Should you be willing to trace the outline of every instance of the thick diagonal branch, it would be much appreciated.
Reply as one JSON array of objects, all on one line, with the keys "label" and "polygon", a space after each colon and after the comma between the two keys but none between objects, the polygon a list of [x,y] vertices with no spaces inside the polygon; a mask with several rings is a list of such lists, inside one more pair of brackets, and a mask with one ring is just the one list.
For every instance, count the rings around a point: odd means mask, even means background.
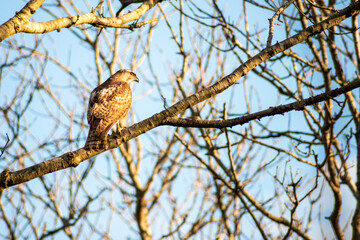
[{"label": "thick diagonal branch", "polygon": [[[169,119],[186,110],[186,109],[214,96],[221,93],[236,83],[240,78],[260,64],[275,55],[301,42],[314,35],[338,24],[345,19],[358,14],[360,9],[360,1],[355,1],[346,8],[342,10],[325,20],[307,28],[292,37],[289,38],[264,50],[244,63],[236,69],[229,75],[220,80],[213,85],[198,92],[182,100],[165,110],[128,128],[123,129],[118,135],[108,137],[108,144],[110,148],[115,148],[128,141],[154,128],[164,124]],[[5,188],[25,182],[52,172],[71,167],[75,167],[83,161],[87,160],[91,157],[101,153],[102,152],[86,151],[82,148],[72,152],[66,153],[61,156],[52,159],[18,171],[12,172],[6,169],[0,174],[0,189]]]}]

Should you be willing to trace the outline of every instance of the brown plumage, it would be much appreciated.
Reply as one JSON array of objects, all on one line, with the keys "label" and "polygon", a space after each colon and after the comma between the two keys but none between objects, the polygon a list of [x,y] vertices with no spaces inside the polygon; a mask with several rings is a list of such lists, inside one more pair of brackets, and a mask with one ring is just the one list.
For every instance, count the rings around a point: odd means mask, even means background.
[{"label": "brown plumage", "polygon": [[107,136],[109,131],[114,124],[126,116],[129,108],[130,108],[132,100],[132,94],[130,86],[130,83],[134,81],[138,82],[139,81],[135,73],[126,69],[121,69],[92,91],[90,96],[87,114],[88,122],[90,126],[88,136],[84,148],[88,150],[92,149],[96,150],[107,149]]}]

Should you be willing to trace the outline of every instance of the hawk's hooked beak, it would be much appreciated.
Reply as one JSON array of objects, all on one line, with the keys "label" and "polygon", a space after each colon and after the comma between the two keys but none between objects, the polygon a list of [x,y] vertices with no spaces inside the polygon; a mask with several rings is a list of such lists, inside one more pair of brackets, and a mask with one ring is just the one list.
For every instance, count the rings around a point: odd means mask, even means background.
[{"label": "hawk's hooked beak", "polygon": [[136,76],[133,81],[137,82],[138,84],[139,82],[139,80]]}]

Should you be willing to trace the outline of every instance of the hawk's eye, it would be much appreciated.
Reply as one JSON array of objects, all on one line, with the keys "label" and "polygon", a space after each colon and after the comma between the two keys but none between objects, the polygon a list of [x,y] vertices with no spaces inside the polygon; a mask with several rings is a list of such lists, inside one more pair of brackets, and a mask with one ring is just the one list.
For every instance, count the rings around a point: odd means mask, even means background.
[{"label": "hawk's eye", "polygon": [[135,77],[136,77],[136,74],[132,72],[130,72],[131,75]]}]

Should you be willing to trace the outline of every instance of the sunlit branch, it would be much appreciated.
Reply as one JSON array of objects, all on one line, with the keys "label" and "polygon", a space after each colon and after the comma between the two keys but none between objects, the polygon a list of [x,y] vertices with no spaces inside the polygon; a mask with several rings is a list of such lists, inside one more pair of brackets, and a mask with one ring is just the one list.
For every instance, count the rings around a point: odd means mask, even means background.
[{"label": "sunlit branch", "polygon": [[[123,24],[140,19],[144,14],[158,3],[158,0],[149,0],[145,2],[137,9],[119,17],[105,18],[96,14],[95,10],[89,13],[73,16],[66,17],[46,22],[31,22],[30,18],[41,5],[43,1],[34,1],[29,2],[23,9],[12,18],[0,26],[0,42],[12,35],[21,32],[36,34],[39,33],[45,33],[57,30],[58,32],[62,29],[84,24],[90,24],[93,26],[98,27],[131,28],[142,26],[149,22],[127,26]],[[36,4],[31,4],[32,2],[36,2]]]}]

